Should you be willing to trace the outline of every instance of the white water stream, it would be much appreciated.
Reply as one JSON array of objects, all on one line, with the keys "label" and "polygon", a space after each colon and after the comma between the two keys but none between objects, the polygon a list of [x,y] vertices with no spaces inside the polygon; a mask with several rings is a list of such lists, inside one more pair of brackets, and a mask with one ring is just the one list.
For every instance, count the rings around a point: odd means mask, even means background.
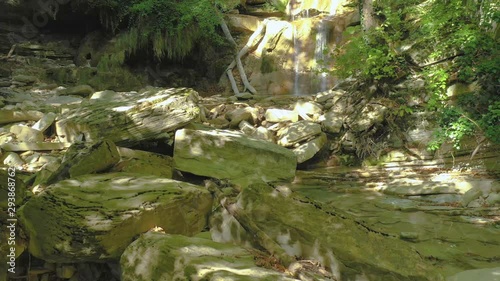
[{"label": "white water stream", "polygon": [[[294,78],[293,95],[298,96],[306,94],[313,94],[304,92],[304,89],[309,89],[317,92],[327,90],[329,86],[328,79],[328,72],[322,72],[326,67],[328,45],[330,29],[329,26],[330,21],[336,13],[337,8],[342,0],[331,0],[329,11],[324,11],[322,18],[316,26],[315,50],[314,51],[315,68],[314,70],[317,74],[317,79],[311,79],[305,74],[305,70],[303,64],[303,59],[309,57],[301,52],[307,51],[304,46],[306,38],[301,38],[300,30],[298,30],[297,25],[293,25],[293,64]],[[306,7],[303,1],[299,0],[291,0],[288,7],[288,12],[292,22],[299,19],[310,18],[311,7]],[[305,83],[312,85],[305,85]]]}]

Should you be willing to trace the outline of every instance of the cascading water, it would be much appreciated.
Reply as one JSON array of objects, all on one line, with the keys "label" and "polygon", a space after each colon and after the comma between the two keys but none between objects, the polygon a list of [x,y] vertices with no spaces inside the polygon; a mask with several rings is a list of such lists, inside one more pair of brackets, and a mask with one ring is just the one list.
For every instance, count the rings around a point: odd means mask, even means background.
[{"label": "cascading water", "polygon": [[[294,84],[293,89],[293,95],[301,95],[308,91],[326,91],[330,85],[329,80],[328,73],[323,70],[328,66],[326,63],[326,53],[328,49],[329,36],[332,17],[336,14],[336,9],[343,0],[331,0],[329,3],[329,9],[318,11],[314,8],[320,3],[318,1],[290,0],[288,10],[293,27],[293,80]],[[303,52],[310,52],[313,50],[308,51],[305,45],[307,38],[301,38],[301,32],[298,28],[298,24],[293,22],[297,20],[310,18],[310,11],[317,11],[313,16],[317,16],[319,11],[321,19],[315,27],[316,33],[314,53],[314,59],[311,54],[310,61],[314,60],[314,70],[317,74],[315,79],[308,78],[306,67],[308,55]]]},{"label": "cascading water", "polygon": [[327,91],[327,78],[328,74],[322,70],[326,67],[325,65],[327,48],[328,38],[328,34],[327,21],[323,18],[318,25],[316,37],[315,55],[316,67],[316,71],[318,72],[319,80],[318,91]]},{"label": "cascading water", "polygon": [[[300,45],[301,43],[299,39],[297,26],[293,25],[293,62],[294,78],[293,95],[297,96],[301,94],[299,79],[300,75],[300,49],[301,51]],[[290,13],[291,20],[292,22],[301,17],[299,13],[295,14],[296,11],[302,11],[301,3],[297,3],[299,1],[291,0],[290,5],[291,8]]]}]

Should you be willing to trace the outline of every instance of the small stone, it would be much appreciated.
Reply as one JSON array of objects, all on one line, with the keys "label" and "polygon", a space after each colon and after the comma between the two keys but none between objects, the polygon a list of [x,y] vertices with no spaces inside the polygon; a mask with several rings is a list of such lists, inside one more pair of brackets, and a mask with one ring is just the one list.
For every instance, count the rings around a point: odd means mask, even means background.
[{"label": "small stone", "polygon": [[15,125],[10,128],[10,132],[16,135],[16,137],[19,141],[26,142],[42,142],[44,139],[43,133],[41,131],[28,127],[19,125]]},{"label": "small stone", "polygon": [[9,110],[3,109],[5,110],[0,110],[0,124],[5,124],[17,122],[22,121],[37,121],[41,118],[43,117],[43,113],[38,111],[23,111]]},{"label": "small stone", "polygon": [[260,139],[272,142],[273,140],[273,133],[268,129],[262,126],[259,126],[251,135],[251,137],[258,139]]},{"label": "small stone", "polygon": [[242,100],[246,100],[254,98],[252,94],[248,92],[243,92],[245,93],[239,93],[235,95],[236,98]]},{"label": "small stone", "polygon": [[66,143],[56,143],[42,142],[38,142],[36,143],[16,143],[18,144],[10,143],[5,143],[1,145],[0,144],[0,148],[6,151],[28,151],[33,150],[31,151],[50,150],[61,150],[70,146]]},{"label": "small stone", "polygon": [[53,123],[54,122],[57,115],[54,113],[50,112],[50,113],[45,114],[41,119],[32,126],[32,130],[33,129],[43,132],[49,128]]},{"label": "small stone", "polygon": [[65,89],[57,93],[60,95],[74,95],[78,96],[87,97],[94,93],[94,89],[91,86],[87,85],[79,85],[77,86]]},{"label": "small stone", "polygon": [[287,121],[296,122],[298,121],[298,116],[297,112],[289,110],[279,109],[267,109],[265,115],[265,119],[269,122],[283,122]]},{"label": "small stone", "polygon": [[496,205],[500,204],[500,193],[490,193],[486,199],[486,203],[491,206],[492,205]]},{"label": "small stone", "polygon": [[295,104],[294,108],[294,112],[295,111],[301,116],[309,116],[320,115],[322,112],[322,106],[317,103],[313,102],[309,102],[299,101]]},{"label": "small stone", "polygon": [[321,132],[320,136],[292,150],[297,157],[297,163],[302,163],[312,158],[320,151],[322,147],[326,144],[327,140],[326,134],[322,133]]},{"label": "small stone", "polygon": [[335,91],[331,90],[329,91],[321,92],[316,95],[316,102],[320,103],[324,103],[332,99],[331,103],[333,104],[346,92],[340,91]]},{"label": "small stone", "polygon": [[25,164],[25,163],[17,153],[12,152],[8,152],[3,155],[2,163],[5,164],[3,165],[19,167]]},{"label": "small stone", "polygon": [[57,267],[56,272],[57,277],[65,279],[69,279],[70,278],[75,274],[76,270],[75,266],[73,265],[61,265]]},{"label": "small stone", "polygon": [[63,96],[57,96],[47,99],[45,103],[49,105],[55,106],[70,105],[76,105],[81,103],[82,102],[82,98],[77,97]]},{"label": "small stone", "polygon": [[277,133],[277,137],[279,138],[278,143],[279,145],[287,147],[292,146],[297,143],[301,141],[305,140],[321,133],[321,125],[308,121],[298,121],[300,122],[293,123],[281,129]]},{"label": "small stone", "polygon": [[419,236],[420,235],[416,232],[401,232],[400,234],[400,238],[406,240],[417,240]]},{"label": "small stone", "polygon": [[230,121],[230,127],[237,127],[240,123],[242,121],[247,121],[253,123],[255,123],[256,117],[257,119],[258,110],[254,108],[248,107],[244,107],[246,108],[237,108],[227,113],[225,117]]},{"label": "small stone", "polygon": [[477,198],[479,199],[476,199],[470,202],[467,206],[469,208],[479,208],[483,206],[485,202],[485,200],[481,198]]},{"label": "small stone", "polygon": [[473,187],[463,194],[462,200],[461,201],[461,205],[464,207],[468,206],[472,201],[479,198],[483,193],[482,189],[479,187]]},{"label": "small stone", "polygon": [[91,100],[95,99],[104,100],[121,100],[123,97],[119,94],[114,91],[110,90],[106,90],[104,91],[94,92],[90,98]]},{"label": "small stone", "polygon": [[248,122],[243,120],[243,121],[240,122],[239,127],[242,132],[247,135],[250,135],[255,132],[256,129]]},{"label": "small stone", "polygon": [[37,77],[29,75],[16,75],[12,77],[12,81],[29,84],[31,84],[37,81],[38,80]]},{"label": "small stone", "polygon": [[344,117],[333,111],[329,111],[325,114],[324,114],[322,119],[324,119],[321,123],[325,132],[330,133],[339,133],[344,123]]}]

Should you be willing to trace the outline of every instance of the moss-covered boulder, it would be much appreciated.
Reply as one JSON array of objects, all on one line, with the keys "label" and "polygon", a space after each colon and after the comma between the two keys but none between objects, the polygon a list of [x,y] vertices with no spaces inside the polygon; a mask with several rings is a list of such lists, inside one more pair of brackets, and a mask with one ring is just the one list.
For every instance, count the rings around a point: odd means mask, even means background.
[{"label": "moss-covered boulder", "polygon": [[287,259],[285,255],[318,261],[323,265],[339,280],[354,280],[363,276],[368,280],[375,281],[437,281],[443,279],[430,264],[414,249],[410,243],[374,229],[346,213],[310,200],[299,195],[292,193],[286,188],[279,187],[274,189],[264,184],[254,184],[242,190],[236,204],[226,206],[226,210],[231,214],[242,227],[235,226],[235,221],[226,217],[219,221],[226,225],[212,225],[214,241],[228,241],[223,234],[225,229],[233,235],[235,241],[244,236],[237,233],[238,229],[244,229],[249,232],[247,237],[254,237],[253,241],[283,260]]},{"label": "moss-covered boulder", "polygon": [[240,247],[227,244],[216,243],[208,239],[165,234],[152,232],[148,232],[135,241],[126,249],[121,258],[122,281],[144,281],[199,280],[205,280],[209,281],[222,280],[245,281],[263,280],[270,281],[290,281],[298,279],[290,278],[281,273],[267,269],[257,267],[251,253],[247,250]]},{"label": "moss-covered boulder", "polygon": [[270,142],[254,139],[238,132],[222,130],[212,130],[208,131],[184,129],[176,131],[174,147],[174,167],[179,170],[188,172],[193,174],[221,179],[229,179],[240,183],[257,179],[266,181],[289,180],[295,176],[295,172],[297,160],[295,155],[292,151]]},{"label": "moss-covered boulder", "polygon": [[26,203],[18,212],[20,221],[30,237],[29,247],[30,253],[46,261],[63,263],[74,262],[92,262],[117,259],[136,236],[156,226],[162,227],[167,233],[193,235],[201,231],[206,225],[207,216],[212,206],[212,197],[208,191],[200,187],[190,184],[153,176],[140,176],[136,174],[111,173],[99,175],[87,175],[63,181],[49,187],[43,192]]},{"label": "moss-covered boulder", "polygon": [[169,138],[173,131],[184,126],[199,117],[199,109],[197,105],[199,96],[196,91],[186,88],[171,89],[153,90],[142,93],[134,93],[125,95],[123,100],[106,101],[87,103],[62,115],[56,123],[57,134],[62,141],[73,142],[80,140],[91,141],[107,138],[120,145],[137,145],[140,141]]}]

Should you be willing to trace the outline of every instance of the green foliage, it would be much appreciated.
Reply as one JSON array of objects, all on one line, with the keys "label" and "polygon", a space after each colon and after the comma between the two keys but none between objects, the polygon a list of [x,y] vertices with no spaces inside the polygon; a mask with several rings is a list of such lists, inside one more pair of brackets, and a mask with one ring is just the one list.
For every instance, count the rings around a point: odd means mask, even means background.
[{"label": "green foliage", "polygon": [[[492,141],[500,144],[499,104],[500,60],[499,41],[493,28],[500,18],[500,12],[497,1],[449,0],[445,1],[429,0],[378,0],[373,2],[374,12],[379,26],[363,32],[361,26],[348,28],[344,34],[344,38],[354,35],[348,42],[333,51],[336,67],[334,74],[343,77],[353,76],[366,81],[382,81],[389,84],[408,74],[417,72],[426,82],[426,91],[429,98],[426,105],[427,110],[435,111],[440,127],[436,140],[430,147],[436,148],[444,142],[452,142],[457,149],[462,138],[469,135],[482,134]],[[468,84],[474,82],[480,85],[469,93],[455,97],[447,96],[446,90],[453,83],[458,82]],[[401,102],[395,113],[402,118],[412,110]],[[416,62],[415,55],[419,58]]]},{"label": "green foliage", "polygon": [[436,110],[444,106],[447,98],[446,94],[447,82],[449,78],[449,75],[447,70],[441,66],[434,66],[426,69],[423,73],[426,80],[426,88],[428,95],[429,93],[430,98],[427,104],[427,108],[431,110]]},{"label": "green foliage", "polygon": [[[402,72],[404,59],[394,49],[390,48],[388,44],[377,44],[372,42],[391,40],[393,38],[383,38],[379,35],[383,33],[379,27],[377,29],[361,36],[355,37],[348,43],[335,50],[333,54],[336,58],[337,67],[333,73],[342,77],[357,76],[363,79],[372,79],[379,80],[387,78],[396,78],[401,70]],[[345,32],[352,34],[362,32],[359,26],[357,29],[349,29]]]},{"label": "green foliage", "polygon": [[191,52],[195,46],[201,42],[208,44],[221,44],[223,40],[217,29],[222,17],[217,9],[226,10],[234,8],[240,2],[236,0],[220,0],[216,1],[208,0],[122,0],[93,1],[85,1],[87,9],[95,9],[99,11],[101,21],[108,30],[118,34],[111,57],[104,59],[101,63],[103,68],[108,69],[113,65],[122,64],[125,58],[138,51],[149,51],[159,60],[166,58],[176,60],[181,60]]},{"label": "green foliage", "polygon": [[485,134],[492,142],[496,143],[500,143],[500,101],[496,101],[496,102],[488,107],[488,112],[483,115],[479,123],[484,129]]},{"label": "green foliage", "polygon": [[434,141],[430,143],[429,148],[431,150],[435,150],[440,147],[442,143],[447,142],[452,143],[455,149],[460,149],[460,142],[464,136],[472,136],[476,128],[471,119],[466,116],[459,108],[452,106],[442,108],[440,116],[439,125],[440,129],[436,132]]}]

